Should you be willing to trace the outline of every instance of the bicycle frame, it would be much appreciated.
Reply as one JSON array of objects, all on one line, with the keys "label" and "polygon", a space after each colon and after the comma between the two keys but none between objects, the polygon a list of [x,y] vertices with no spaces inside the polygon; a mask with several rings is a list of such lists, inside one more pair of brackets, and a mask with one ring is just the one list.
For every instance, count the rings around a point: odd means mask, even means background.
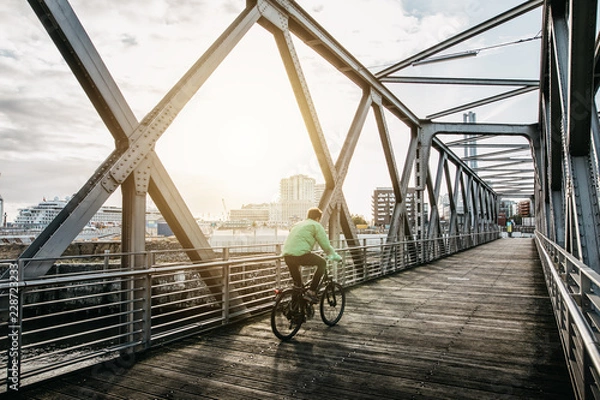
[{"label": "bicycle frame", "polygon": [[[271,326],[275,335],[282,340],[289,340],[298,332],[302,324],[314,316],[314,311],[313,304],[304,299],[304,295],[308,289],[310,284],[308,283],[301,286],[294,285],[290,288],[282,289],[275,289],[276,296],[275,303],[271,313]],[[329,260],[327,265],[317,291],[320,295],[320,313],[322,321],[329,326],[334,326],[341,319],[345,306],[345,293],[342,285],[334,281],[329,271],[333,263]]]}]

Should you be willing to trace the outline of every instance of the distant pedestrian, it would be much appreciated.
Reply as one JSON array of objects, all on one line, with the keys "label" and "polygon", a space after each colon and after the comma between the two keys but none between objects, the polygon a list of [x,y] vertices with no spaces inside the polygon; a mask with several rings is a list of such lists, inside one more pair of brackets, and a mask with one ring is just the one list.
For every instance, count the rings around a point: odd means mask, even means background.
[{"label": "distant pedestrian", "polygon": [[313,303],[317,302],[316,290],[325,271],[327,261],[322,257],[311,252],[317,242],[328,256],[337,261],[342,260],[331,245],[324,227],[319,223],[322,216],[322,211],[316,207],[308,210],[306,219],[293,226],[287,237],[283,247],[283,255],[295,285],[301,287],[303,286],[300,268],[303,266],[318,266],[314,274],[307,294],[306,299]]},{"label": "distant pedestrian", "polygon": [[513,225],[512,221],[508,221],[507,223],[507,227],[506,227],[508,235],[508,237],[512,237],[512,225]]}]

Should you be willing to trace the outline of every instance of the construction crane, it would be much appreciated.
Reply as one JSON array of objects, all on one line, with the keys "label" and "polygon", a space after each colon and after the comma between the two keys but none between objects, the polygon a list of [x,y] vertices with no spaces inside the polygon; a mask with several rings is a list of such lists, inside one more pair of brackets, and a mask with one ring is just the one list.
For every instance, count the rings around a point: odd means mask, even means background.
[{"label": "construction crane", "polygon": [[225,219],[227,220],[229,219],[227,206],[226,205],[225,200],[226,199],[222,198],[222,202],[225,214]]}]

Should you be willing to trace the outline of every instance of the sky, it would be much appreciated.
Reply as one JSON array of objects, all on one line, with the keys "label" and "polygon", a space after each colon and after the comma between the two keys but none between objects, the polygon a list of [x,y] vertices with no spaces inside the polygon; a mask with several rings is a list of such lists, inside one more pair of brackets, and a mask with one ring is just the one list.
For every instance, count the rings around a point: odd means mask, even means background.
[{"label": "sky", "polygon": [[[221,217],[225,209],[239,208],[244,204],[277,201],[280,179],[300,173],[324,181],[272,35],[259,25],[253,27],[176,118],[157,143],[156,151],[194,216]],[[27,2],[23,0],[3,0],[0,4],[0,186],[8,221],[13,221],[19,210],[49,198],[70,196],[77,192],[115,147],[112,137]],[[246,6],[246,0],[215,1],[211,0],[73,0],[69,1],[138,120],[146,115]],[[428,0],[301,0],[297,2],[366,68],[374,73],[522,2],[516,1]],[[295,37],[295,45],[332,158],[336,160],[361,96],[360,90]],[[404,70],[401,75],[488,77],[537,79],[539,74],[539,41],[483,51],[473,60],[443,63]],[[376,187],[391,186],[372,113],[362,132],[343,189],[351,213],[371,218],[371,196]],[[498,92],[497,88],[454,89],[403,84],[387,87],[419,117]],[[462,44],[448,52],[485,47],[535,36],[541,27],[540,9]],[[478,122],[532,123],[537,120],[537,91],[508,101],[476,109]],[[390,116],[388,123],[398,167],[402,169],[409,129]],[[116,191],[106,204],[120,205],[120,192]],[[441,119],[462,123],[461,113]]]}]

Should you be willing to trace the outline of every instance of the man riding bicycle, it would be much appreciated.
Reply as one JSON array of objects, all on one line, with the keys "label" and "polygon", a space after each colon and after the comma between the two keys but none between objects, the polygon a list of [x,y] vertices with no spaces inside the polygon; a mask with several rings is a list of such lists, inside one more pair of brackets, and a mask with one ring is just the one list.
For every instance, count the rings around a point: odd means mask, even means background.
[{"label": "man riding bicycle", "polygon": [[319,223],[322,216],[322,211],[316,207],[308,210],[306,219],[293,226],[283,246],[283,255],[295,285],[301,287],[303,286],[300,268],[302,266],[318,266],[314,274],[309,289],[306,294],[305,298],[312,303],[318,303],[316,291],[325,270],[327,262],[324,258],[311,252],[316,242],[325,251],[328,256],[337,261],[342,260],[331,245],[324,227]]}]

